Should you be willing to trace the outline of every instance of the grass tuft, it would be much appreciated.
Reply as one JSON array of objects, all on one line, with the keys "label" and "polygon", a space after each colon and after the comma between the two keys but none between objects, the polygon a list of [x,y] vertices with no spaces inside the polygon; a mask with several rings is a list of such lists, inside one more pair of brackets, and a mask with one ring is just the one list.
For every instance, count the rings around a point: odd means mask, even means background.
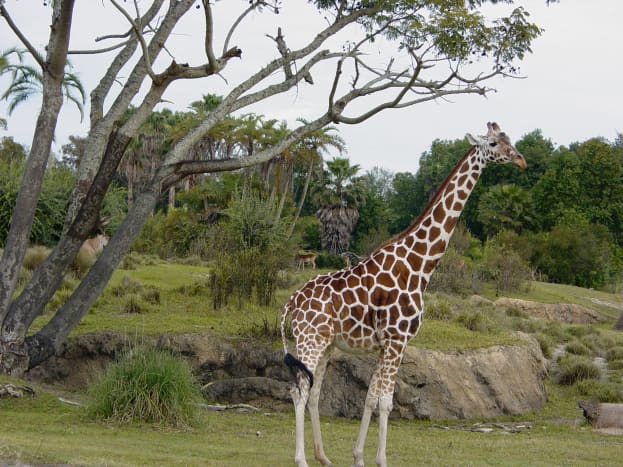
[{"label": "grass tuft", "polygon": [[188,364],[184,361],[168,352],[146,347],[138,346],[131,349],[116,362],[112,364],[100,382],[89,389],[89,400],[86,413],[92,418],[121,423],[134,422],[142,422],[160,424],[181,428],[192,427],[196,421],[196,404],[200,399],[200,392]]},{"label": "grass tuft", "polygon": [[555,375],[556,382],[563,385],[572,385],[578,381],[590,379],[597,379],[600,377],[601,373],[598,367],[587,357],[577,355],[567,354],[558,359],[558,368]]}]

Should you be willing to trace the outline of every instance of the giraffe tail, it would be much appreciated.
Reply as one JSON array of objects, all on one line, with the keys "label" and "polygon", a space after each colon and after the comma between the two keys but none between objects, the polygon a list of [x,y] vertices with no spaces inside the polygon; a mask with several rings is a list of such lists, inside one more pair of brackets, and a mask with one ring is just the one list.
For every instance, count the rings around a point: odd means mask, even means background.
[{"label": "giraffe tail", "polygon": [[310,382],[310,389],[313,385],[313,375],[306,365],[292,354],[288,352],[287,345],[286,328],[287,318],[290,313],[290,309],[289,304],[286,304],[282,312],[280,325],[284,352],[284,363],[288,368],[296,382],[297,380],[297,373],[299,370],[303,372]]},{"label": "giraffe tail", "polygon": [[291,354],[290,353],[286,353],[284,360],[285,365],[287,366],[290,372],[296,380],[298,370],[303,371],[305,375],[308,379],[310,383],[310,389],[313,385],[314,380],[312,372],[309,370],[305,364]]}]

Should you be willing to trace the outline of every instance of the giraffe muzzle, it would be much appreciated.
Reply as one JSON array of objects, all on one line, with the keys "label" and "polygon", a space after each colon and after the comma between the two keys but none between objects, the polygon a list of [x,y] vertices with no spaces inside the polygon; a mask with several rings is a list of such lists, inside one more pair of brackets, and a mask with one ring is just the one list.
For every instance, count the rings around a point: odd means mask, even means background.
[{"label": "giraffe muzzle", "polygon": [[511,158],[513,164],[514,164],[523,170],[527,169],[527,164],[525,159],[522,155],[518,153]]}]

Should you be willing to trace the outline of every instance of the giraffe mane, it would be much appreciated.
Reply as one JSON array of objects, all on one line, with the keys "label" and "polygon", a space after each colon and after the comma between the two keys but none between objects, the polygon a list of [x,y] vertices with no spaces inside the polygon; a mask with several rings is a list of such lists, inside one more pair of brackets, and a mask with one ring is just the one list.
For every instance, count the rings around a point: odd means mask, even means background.
[{"label": "giraffe mane", "polygon": [[414,230],[430,212],[433,206],[437,204],[443,192],[450,181],[458,171],[462,165],[462,163],[472,155],[477,150],[476,146],[472,146],[465,154],[455,165],[453,169],[445,179],[425,208],[411,224],[411,225],[400,233],[391,238],[386,241],[373,251],[373,253],[401,240]]}]

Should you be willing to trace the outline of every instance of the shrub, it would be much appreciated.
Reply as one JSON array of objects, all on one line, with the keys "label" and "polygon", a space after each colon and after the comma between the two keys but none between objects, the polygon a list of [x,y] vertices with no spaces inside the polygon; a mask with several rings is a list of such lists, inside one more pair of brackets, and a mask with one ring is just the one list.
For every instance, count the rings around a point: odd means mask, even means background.
[{"label": "shrub", "polygon": [[623,360],[623,347],[619,346],[616,346],[611,348],[607,350],[606,355],[606,359],[609,362],[616,360]]},{"label": "shrub", "polygon": [[549,359],[553,356],[551,346],[552,346],[551,339],[546,335],[539,332],[532,335],[537,341],[545,358]]},{"label": "shrub", "polygon": [[130,294],[138,294],[144,290],[144,288],[140,281],[131,277],[132,276],[124,275],[121,279],[119,285],[115,286],[111,289],[112,294],[116,296],[122,296]]},{"label": "shrub", "polygon": [[428,289],[432,291],[442,291],[448,293],[453,293],[465,296],[479,291],[481,284],[474,269],[470,260],[462,255],[452,246],[450,246],[441,260],[435,272],[432,276]]},{"label": "shrub", "polygon": [[596,379],[600,377],[600,369],[588,358],[583,356],[571,355],[566,355],[558,359],[558,368],[555,377],[556,382],[563,385],[572,385],[578,381],[588,379]]},{"label": "shrub", "polygon": [[189,427],[195,423],[195,405],[200,399],[200,393],[188,364],[179,358],[167,352],[147,347],[133,347],[116,362],[111,365],[101,381],[89,389],[87,409],[88,415],[94,418],[117,422],[131,422],[135,421],[162,424],[177,427]]},{"label": "shrub", "polygon": [[496,284],[496,291],[518,291],[525,290],[529,285],[529,280],[531,276],[529,267],[526,261],[515,251],[509,248],[499,245],[494,241],[489,241],[485,246],[484,269],[484,275],[494,280]]},{"label": "shrub", "polygon": [[316,264],[318,268],[333,269],[340,269],[346,267],[346,262],[344,258],[338,255],[333,254],[326,252],[319,252],[316,259]]},{"label": "shrub", "polygon": [[568,343],[565,347],[565,349],[568,353],[576,355],[585,355],[587,356],[592,354],[592,351],[588,347],[578,340],[575,340]]},{"label": "shrub", "polygon": [[31,272],[35,270],[46,259],[49,254],[51,250],[49,248],[42,246],[36,246],[27,249],[23,260],[22,267]]},{"label": "shrub", "polygon": [[195,281],[189,284],[185,284],[175,289],[175,292],[187,297],[203,296],[207,296],[209,293],[209,289],[207,281]]},{"label": "shrub", "polygon": [[137,293],[131,293],[123,296],[122,304],[121,305],[122,311],[129,314],[140,313],[147,311],[147,306],[143,299],[141,295]]},{"label": "shrub", "polygon": [[614,360],[609,360],[608,363],[608,367],[610,370],[617,371],[623,370],[623,359],[618,359]]},{"label": "shrub", "polygon": [[479,310],[474,311],[467,311],[463,312],[457,316],[456,320],[468,329],[472,331],[483,333],[488,333],[494,330],[497,326],[497,325],[490,315]]},{"label": "shrub", "polygon": [[438,320],[443,320],[447,321],[453,318],[454,315],[451,309],[451,306],[449,301],[443,298],[436,298],[431,297],[428,301],[425,307],[426,318]]},{"label": "shrub", "polygon": [[575,389],[578,394],[589,399],[604,403],[618,403],[623,401],[623,391],[620,385],[605,381],[601,381],[594,379],[586,379],[577,382],[575,385]]}]

